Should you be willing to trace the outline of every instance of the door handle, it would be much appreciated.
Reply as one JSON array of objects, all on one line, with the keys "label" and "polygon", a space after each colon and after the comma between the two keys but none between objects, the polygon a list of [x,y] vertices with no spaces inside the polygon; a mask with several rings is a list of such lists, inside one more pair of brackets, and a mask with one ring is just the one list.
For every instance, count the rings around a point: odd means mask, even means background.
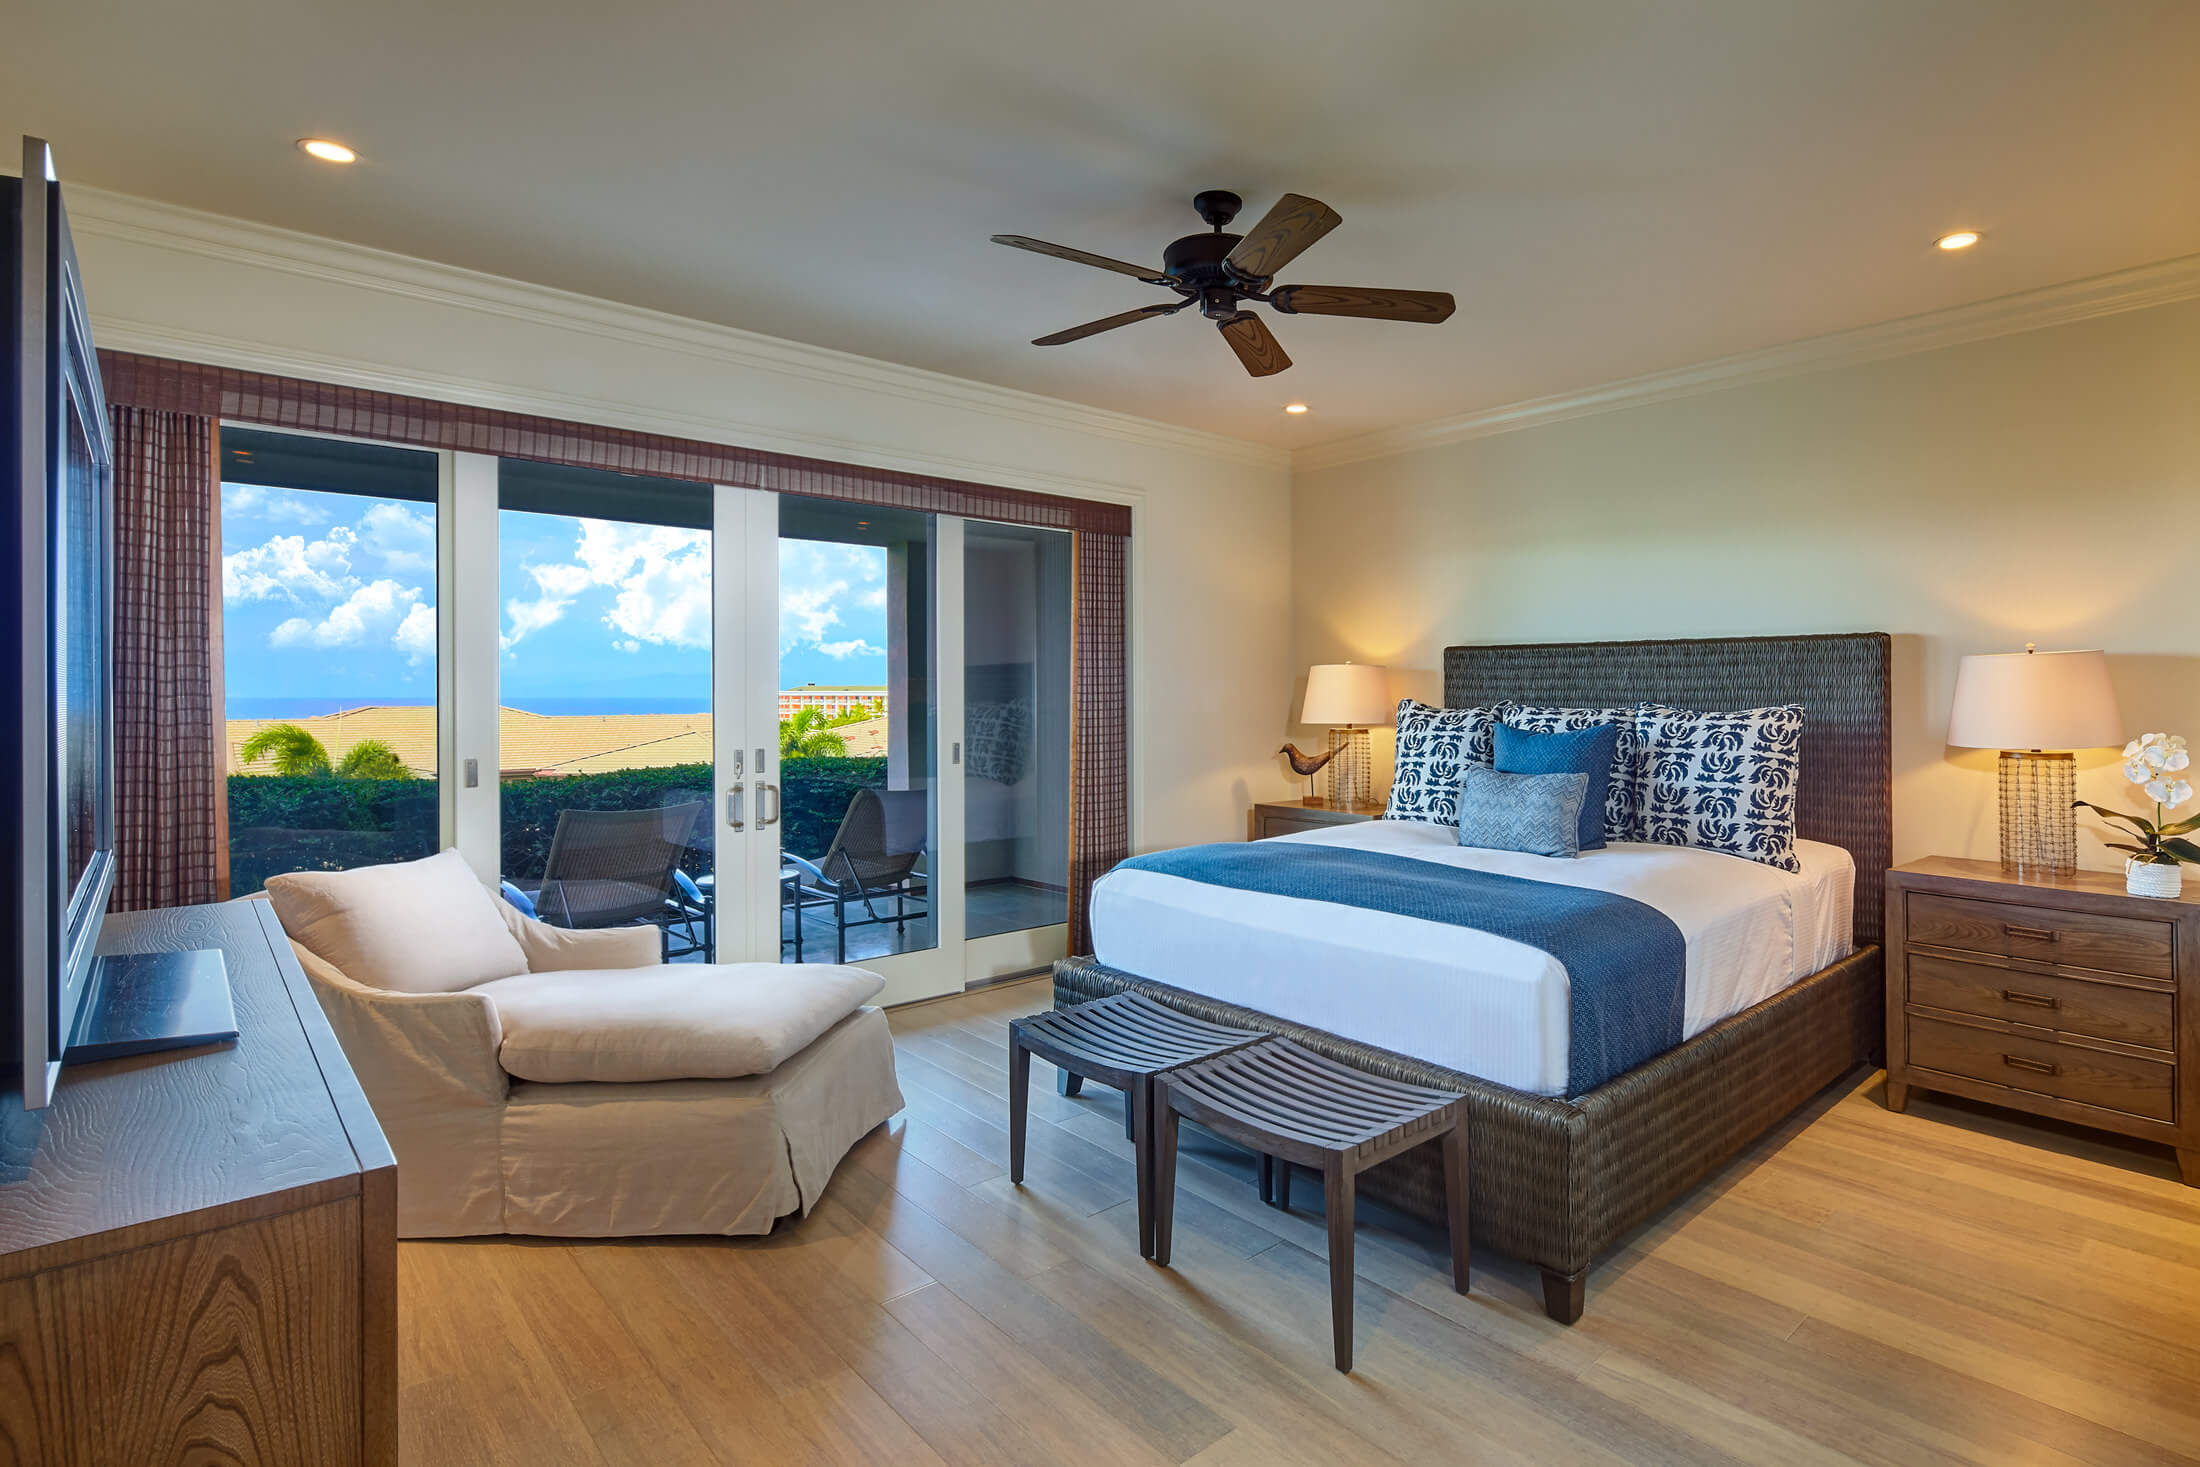
[{"label": "door handle", "polygon": [[[783,805],[783,792],[780,786],[759,781],[757,787],[759,810],[757,825],[760,830],[775,824],[779,821]],[[764,796],[767,791],[772,793],[771,812],[768,816],[764,814]]]},{"label": "door handle", "polygon": [[737,832],[746,828],[742,813],[742,799],[745,786],[737,780],[730,787],[726,796],[726,817],[729,827]]}]

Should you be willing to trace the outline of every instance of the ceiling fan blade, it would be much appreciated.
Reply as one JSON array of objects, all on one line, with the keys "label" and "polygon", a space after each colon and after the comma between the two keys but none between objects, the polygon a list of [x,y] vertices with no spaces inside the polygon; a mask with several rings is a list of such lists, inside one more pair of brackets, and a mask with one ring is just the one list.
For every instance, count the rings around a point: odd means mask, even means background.
[{"label": "ceiling fan blade", "polygon": [[1171,314],[1184,307],[1179,304],[1145,307],[1100,319],[1035,339],[1031,344],[1043,346],[1066,344],[1153,317]]},{"label": "ceiling fan blade", "polygon": [[1269,278],[1341,222],[1341,216],[1318,200],[1286,193],[1239,242],[1224,262],[1237,276],[1248,280]]},{"label": "ceiling fan blade", "polygon": [[1023,236],[1002,234],[991,236],[992,242],[1116,272],[1158,284],[1168,284],[1168,278],[1160,271],[1065,246]]},{"label": "ceiling fan blade", "polygon": [[1435,324],[1448,319],[1456,309],[1453,295],[1443,292],[1308,285],[1291,285],[1278,288],[1269,296],[1269,305],[1285,314],[1322,314]]},{"label": "ceiling fan blade", "polygon": [[1242,312],[1217,323],[1218,328],[1251,376],[1260,377],[1276,374],[1293,365],[1280,344],[1261,319],[1249,312]]}]

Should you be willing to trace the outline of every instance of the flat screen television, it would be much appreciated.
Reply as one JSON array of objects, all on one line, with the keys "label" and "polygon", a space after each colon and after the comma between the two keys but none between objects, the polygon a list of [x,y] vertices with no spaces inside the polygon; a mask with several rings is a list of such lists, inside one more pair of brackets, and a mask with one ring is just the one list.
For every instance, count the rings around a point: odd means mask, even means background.
[{"label": "flat screen television", "polygon": [[[0,635],[0,683],[11,695],[0,725],[0,860],[9,927],[5,963],[12,1002],[0,1006],[26,1109],[49,1103],[63,1058],[92,1058],[234,1035],[225,978],[200,959],[102,960],[95,955],[115,880],[113,680],[114,452],[83,286],[50,150],[41,140],[25,139],[22,176],[6,183],[6,420],[11,488],[0,547],[0,584],[16,625]],[[193,1004],[218,997],[213,1033]]]}]

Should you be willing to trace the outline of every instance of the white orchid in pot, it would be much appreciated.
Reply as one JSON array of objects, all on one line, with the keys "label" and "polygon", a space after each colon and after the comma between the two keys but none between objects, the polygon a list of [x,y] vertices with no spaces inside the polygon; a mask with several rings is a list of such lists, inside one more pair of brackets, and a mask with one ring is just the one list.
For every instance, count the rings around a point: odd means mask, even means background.
[{"label": "white orchid in pot", "polygon": [[2127,890],[2133,894],[2169,898],[2181,892],[2183,864],[2200,864],[2200,844],[2184,837],[2200,828],[2200,815],[2166,823],[2166,814],[2192,799],[2194,788],[2186,774],[2192,762],[2184,737],[2150,732],[2127,744],[2123,752],[2125,776],[2156,804],[2153,820],[2082,800],[2074,802],[2105,818],[2131,826],[2138,842],[2107,842],[2108,848],[2126,852]]}]

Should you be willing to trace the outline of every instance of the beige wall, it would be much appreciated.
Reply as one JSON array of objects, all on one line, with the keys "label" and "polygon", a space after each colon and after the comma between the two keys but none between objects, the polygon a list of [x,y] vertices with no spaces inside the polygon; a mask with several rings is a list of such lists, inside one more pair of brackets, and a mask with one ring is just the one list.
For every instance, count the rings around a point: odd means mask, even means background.
[{"label": "beige wall", "polygon": [[1234,715],[1282,707],[1291,683],[1289,471],[1281,452],[672,318],[91,190],[78,190],[70,204],[98,340],[106,346],[1038,490],[1134,502],[1137,519],[1132,555],[1134,836],[1141,849],[1243,837],[1249,800],[1286,787],[1274,761],[1276,718]]},{"label": "beige wall", "polygon": [[[2200,303],[2185,303],[1479,439],[1300,475],[1294,489],[1295,664],[1350,659],[1391,664],[1397,691],[1440,702],[1440,651],[1446,643],[1863,630],[1895,634],[1895,855],[1996,853],[1993,755],[1943,744],[1957,658],[1973,651],[2106,647],[2129,730],[2200,731]],[[2108,753],[2081,755],[2081,795],[2133,805]],[[2082,836],[2081,861],[2107,867],[2119,859]]]}]

